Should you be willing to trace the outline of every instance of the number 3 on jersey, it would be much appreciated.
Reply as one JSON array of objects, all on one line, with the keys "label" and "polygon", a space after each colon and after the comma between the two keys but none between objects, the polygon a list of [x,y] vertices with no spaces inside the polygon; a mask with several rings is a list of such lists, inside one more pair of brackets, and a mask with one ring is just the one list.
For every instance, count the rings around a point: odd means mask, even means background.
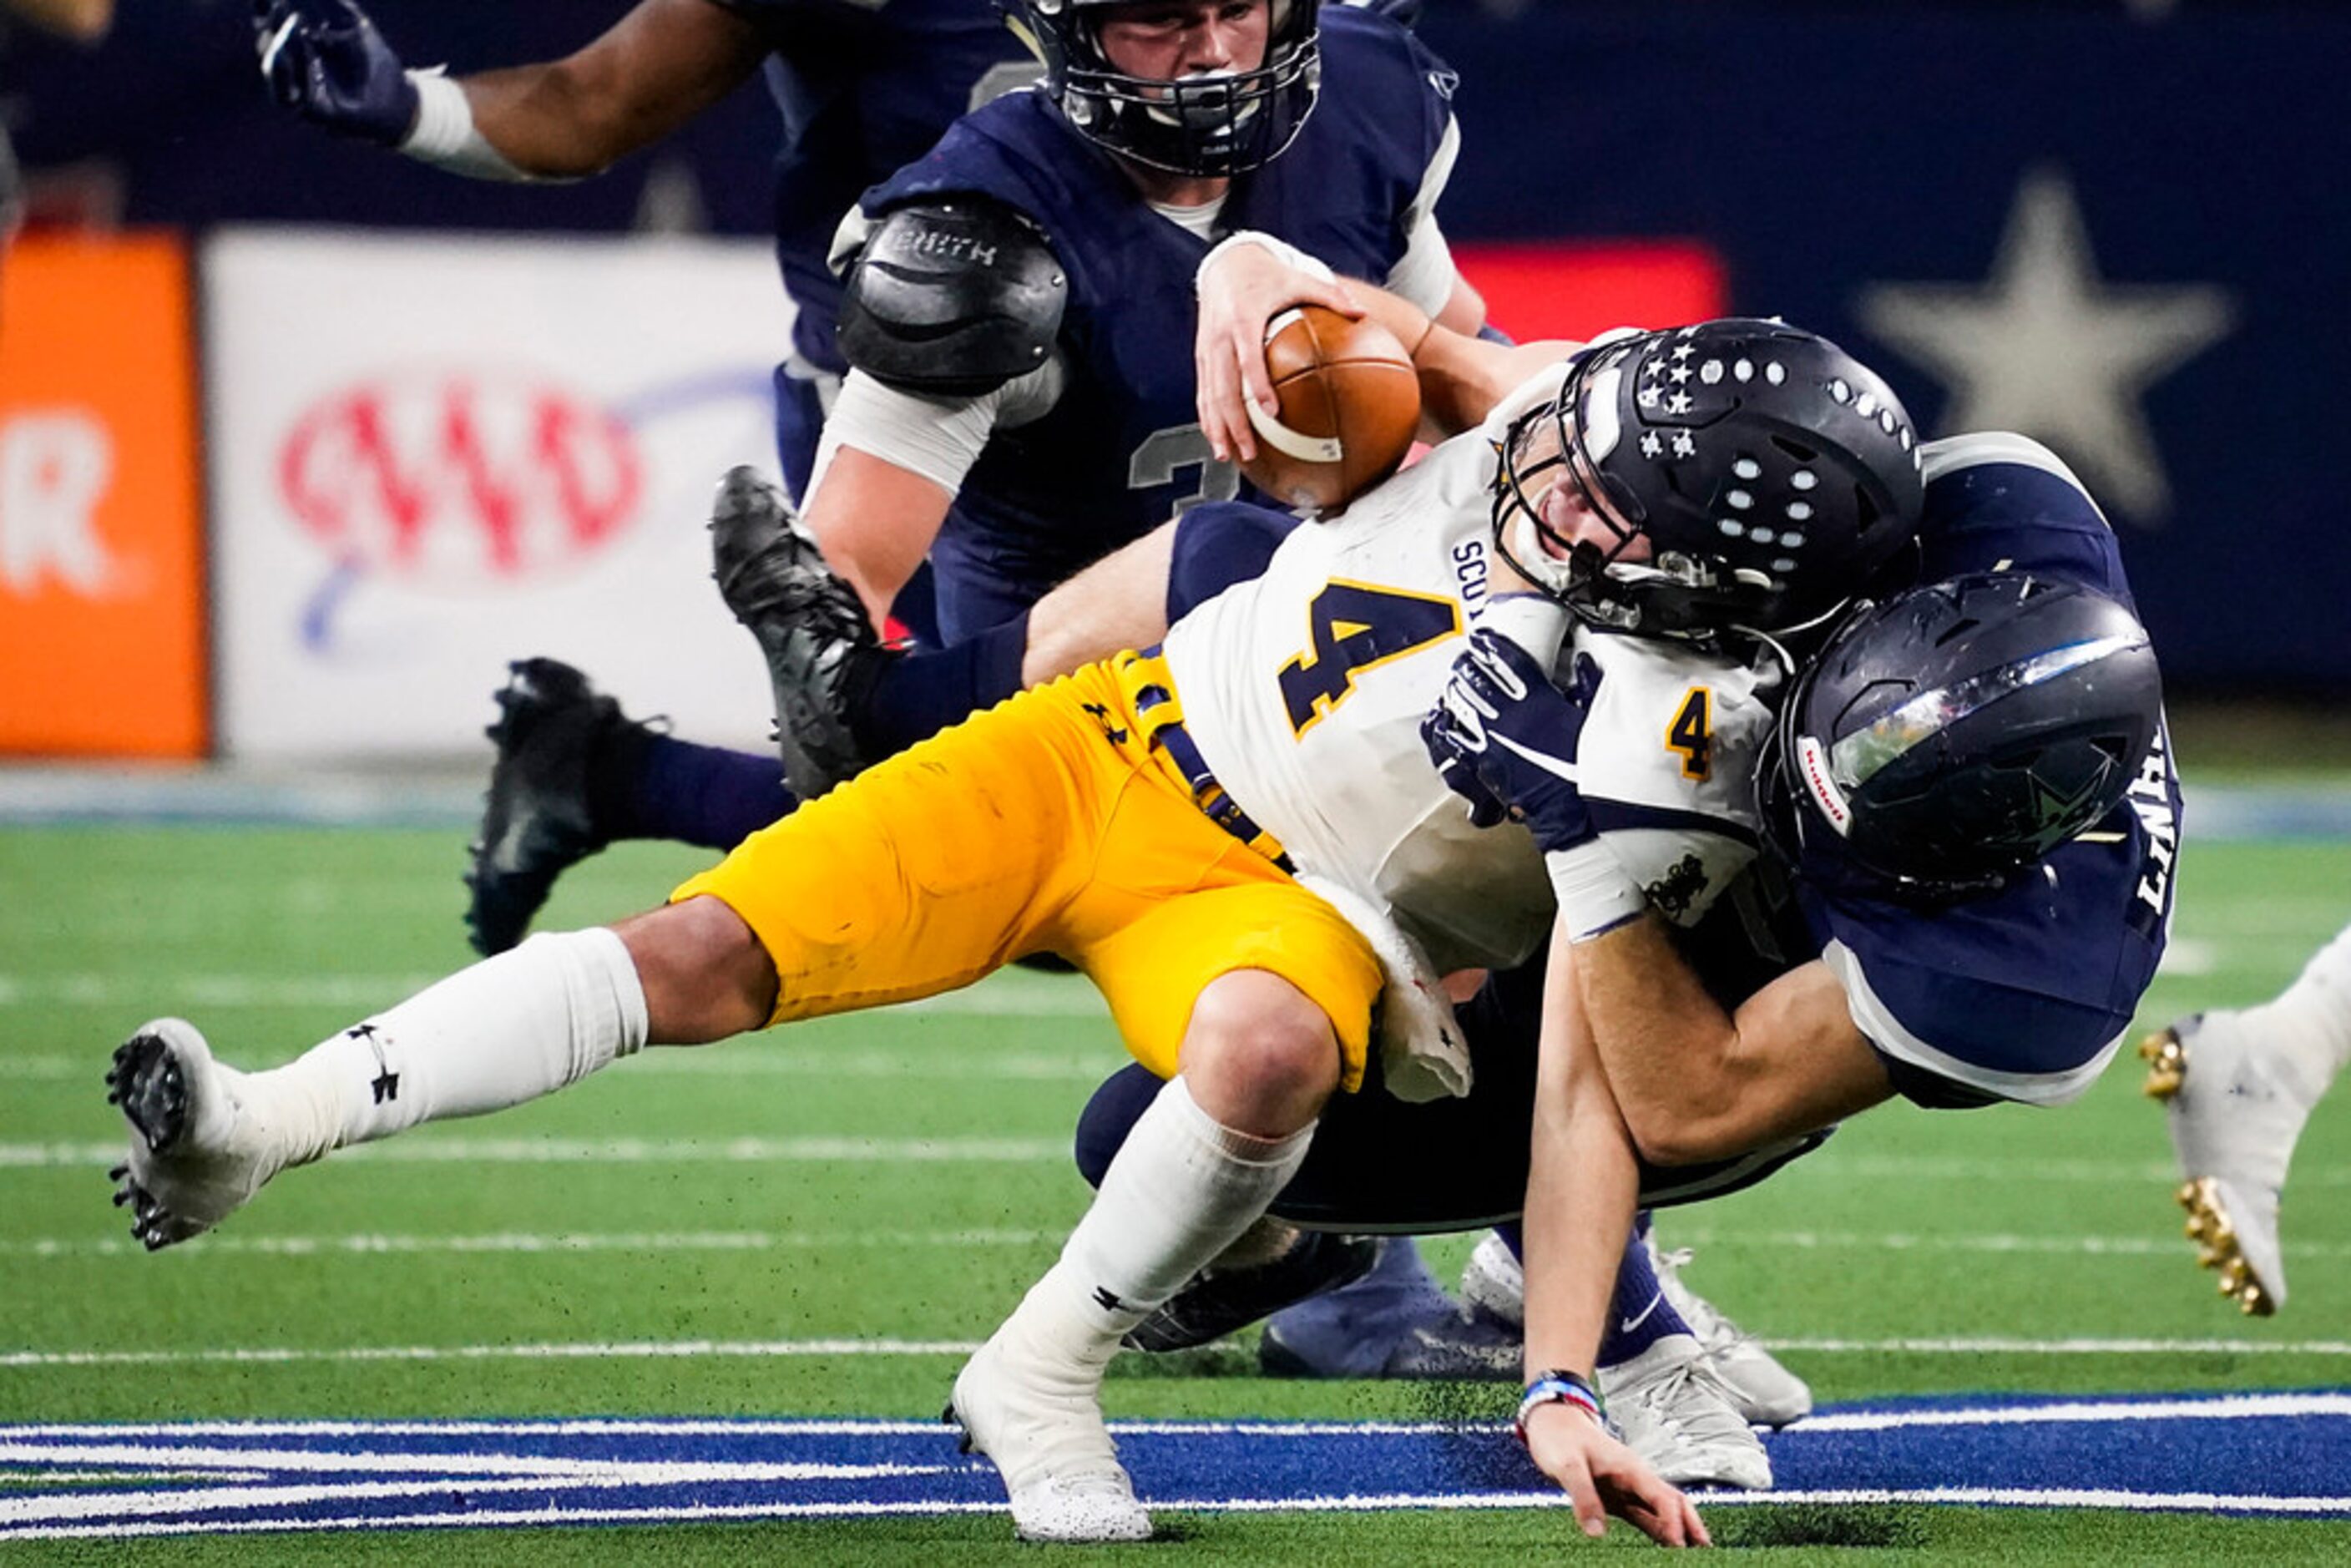
[{"label": "number 3 on jersey", "polygon": [[1704,781],[1709,778],[1713,740],[1711,720],[1711,690],[1707,686],[1691,687],[1668,727],[1665,739],[1666,748],[1680,756],[1682,776],[1688,780]]},{"label": "number 3 on jersey", "polygon": [[1308,608],[1311,646],[1289,661],[1279,673],[1279,684],[1294,733],[1302,735],[1350,694],[1360,673],[1460,632],[1458,607],[1450,598],[1420,595],[1335,580],[1316,595]]}]

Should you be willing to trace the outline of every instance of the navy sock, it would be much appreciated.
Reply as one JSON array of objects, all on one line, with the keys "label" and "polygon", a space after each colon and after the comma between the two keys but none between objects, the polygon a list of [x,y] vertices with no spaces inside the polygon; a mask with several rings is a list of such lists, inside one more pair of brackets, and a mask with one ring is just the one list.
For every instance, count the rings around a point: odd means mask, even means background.
[{"label": "navy sock", "polygon": [[638,731],[600,762],[591,774],[591,815],[611,837],[671,840],[713,850],[729,850],[753,832],[788,814],[798,802],[782,782],[778,760],[773,753],[747,754],[684,741],[672,737]]},{"label": "navy sock", "polygon": [[1663,1294],[1645,1242],[1646,1222],[1636,1226],[1624,1251],[1597,1360],[1602,1368],[1628,1361],[1667,1335],[1692,1333],[1688,1326]]},{"label": "navy sock", "polygon": [[883,665],[850,718],[852,730],[872,761],[892,755],[1019,692],[1028,617],[1025,611],[1012,620],[938,650],[920,651],[892,659]]}]

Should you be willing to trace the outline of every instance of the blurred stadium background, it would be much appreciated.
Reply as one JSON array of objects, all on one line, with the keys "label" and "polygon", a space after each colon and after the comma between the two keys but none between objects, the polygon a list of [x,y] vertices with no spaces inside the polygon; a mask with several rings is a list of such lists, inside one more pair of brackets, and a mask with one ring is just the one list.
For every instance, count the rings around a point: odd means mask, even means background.
[{"label": "blurred stadium background", "polygon": [[[24,227],[0,265],[0,1419],[749,1411],[924,1416],[954,1362],[883,1356],[413,1371],[327,1357],[336,1346],[875,1334],[977,1340],[1078,1208],[1073,1174],[1046,1160],[978,1203],[968,1166],[878,1185],[778,1162],[576,1168],[486,1155],[458,1205],[432,1165],[362,1166],[254,1220],[248,1251],[149,1266],[98,1242],[103,1052],[143,1016],[175,1008],[266,1038],[249,1056],[277,1061],[403,985],[461,962],[456,867],[489,753],[479,735],[507,658],[554,653],[693,737],[762,744],[762,673],[708,586],[702,504],[727,463],[773,463],[767,388],[789,321],[766,236],[777,111],[756,85],[603,178],[552,188],[470,183],[316,132],[271,109],[255,77],[245,0],[123,0],[108,37],[78,46],[0,22],[0,108],[21,168]],[[2015,427],[2055,446],[2105,503],[2163,656],[2190,801],[2178,952],[2147,1017],[2271,992],[2351,910],[2349,521],[2333,428],[2351,380],[2351,226],[2338,156],[2351,7],[2281,0],[1431,2],[1419,31],[1458,69],[1465,152],[1440,212],[1465,271],[1521,339],[1734,311],[1787,315],[1878,364],[1929,430]],[[2199,1290],[2162,1198],[2162,1136],[2119,1068],[2080,1113],[1993,1113],[1963,1127],[1908,1112],[1696,1224],[1723,1260],[1697,1281],[1777,1340],[1852,1343],[1803,1365],[1827,1397],[2341,1385],[2351,1278],[2351,1137],[2320,1113],[2287,1220],[2295,1298],[2283,1324],[2240,1325]],[[954,1016],[845,1025],[814,1043],[808,1079],[664,1076],[642,1098],[603,1083],[496,1133],[709,1137],[948,1138],[974,1124],[921,1089],[990,1047],[938,1051]],[[1082,998],[1024,989],[997,1009],[1024,1067],[976,1099],[987,1130],[1050,1145],[1117,1047]],[[567,53],[626,9],[622,0],[381,0],[375,12],[409,60],[464,70]],[[1112,1385],[1120,1414],[1426,1414],[1400,1394],[1336,1395],[1131,1376]],[[653,852],[610,857],[562,896],[559,917],[601,919],[654,900],[689,862]],[[127,1388],[108,1355],[284,1343],[322,1353],[265,1371],[195,1362]],[[558,1258],[451,1237],[569,1228],[622,1239]],[[622,1245],[662,1233],[782,1234],[818,1225],[833,1242],[705,1248]],[[2005,1546],[1952,1525],[1864,1524],[1849,1543]],[[2335,1526],[2308,1536],[2194,1536],[2195,1550],[2346,1549]],[[856,1230],[961,1240],[880,1270]],[[1900,1336],[2004,1336],[2042,1349],[1896,1350]],[[570,1319],[636,1277],[622,1324]],[[2190,1548],[2177,1535],[2119,1540],[2134,1555]]]}]

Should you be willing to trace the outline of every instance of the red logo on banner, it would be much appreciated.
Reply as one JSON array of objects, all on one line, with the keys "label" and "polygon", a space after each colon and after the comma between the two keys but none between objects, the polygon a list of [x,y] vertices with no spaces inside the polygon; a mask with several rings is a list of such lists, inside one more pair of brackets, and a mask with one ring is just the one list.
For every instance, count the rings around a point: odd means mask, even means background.
[{"label": "red logo on banner", "polygon": [[297,423],[279,456],[282,497],[301,523],[339,555],[399,576],[455,587],[516,580],[557,570],[594,552],[618,534],[632,516],[642,487],[642,464],[630,431],[603,408],[549,383],[494,372],[412,372],[361,383],[317,404]]}]

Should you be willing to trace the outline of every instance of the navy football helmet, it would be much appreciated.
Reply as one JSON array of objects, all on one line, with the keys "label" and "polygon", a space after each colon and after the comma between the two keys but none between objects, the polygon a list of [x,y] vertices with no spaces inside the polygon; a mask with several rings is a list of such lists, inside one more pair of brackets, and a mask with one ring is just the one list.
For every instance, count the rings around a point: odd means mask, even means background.
[{"label": "navy football helmet", "polygon": [[1136,77],[1116,69],[1100,47],[1098,29],[1103,12],[1134,0],[998,0],[1009,26],[1041,60],[1046,71],[1044,89],[1075,128],[1098,145],[1140,164],[1195,177],[1229,176],[1259,167],[1285,151],[1301,129],[1317,100],[1321,70],[1317,0],[1270,0],[1266,57],[1258,69],[1162,80]]},{"label": "navy football helmet", "polygon": [[[1493,505],[1498,549],[1519,571],[1593,624],[1643,634],[1704,638],[1732,629],[1782,634],[1826,619],[1915,538],[1924,499],[1916,430],[1893,392],[1872,371],[1825,339],[1775,320],[1732,318],[1598,341],[1576,359],[1555,398],[1520,419],[1504,442]],[[1541,496],[1563,476],[1616,538],[1612,546],[1563,538],[1542,521]],[[1646,540],[1646,560],[1625,559],[1635,540]]]},{"label": "navy football helmet", "polygon": [[1899,897],[1949,900],[1996,889],[2116,810],[2138,775],[2162,725],[2159,675],[2147,632],[2126,607],[2102,593],[2016,571],[1965,576],[1857,608],[1798,677],[1759,763],[1758,791],[1769,836],[1782,857],[1819,885]]}]

